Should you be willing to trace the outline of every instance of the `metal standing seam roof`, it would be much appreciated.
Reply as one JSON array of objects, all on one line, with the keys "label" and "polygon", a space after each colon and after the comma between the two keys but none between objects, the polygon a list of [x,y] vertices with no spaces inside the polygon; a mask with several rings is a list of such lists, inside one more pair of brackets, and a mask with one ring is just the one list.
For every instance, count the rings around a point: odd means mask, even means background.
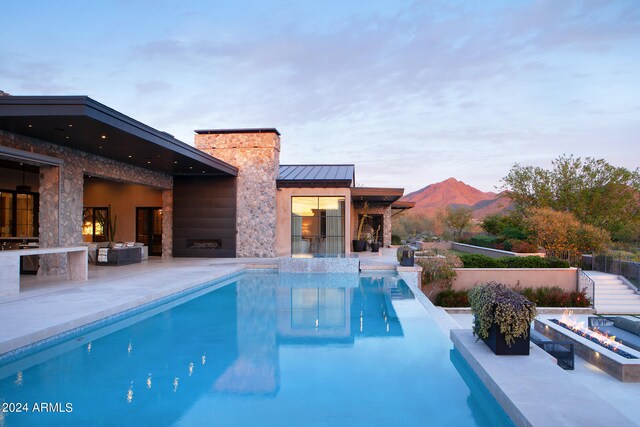
[{"label": "metal standing seam roof", "polygon": [[312,184],[316,186],[332,186],[349,187],[353,185],[355,180],[355,166],[352,164],[343,164],[341,165],[280,165],[277,181],[280,186],[303,186]]}]

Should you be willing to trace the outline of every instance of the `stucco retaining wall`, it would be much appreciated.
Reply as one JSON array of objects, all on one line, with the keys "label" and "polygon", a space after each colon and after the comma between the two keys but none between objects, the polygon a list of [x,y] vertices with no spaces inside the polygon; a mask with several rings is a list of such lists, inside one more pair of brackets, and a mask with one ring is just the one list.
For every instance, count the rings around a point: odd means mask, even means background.
[{"label": "stucco retaining wall", "polygon": [[462,268],[456,269],[457,277],[453,280],[452,289],[457,290],[464,290],[469,289],[478,284],[485,283],[493,281],[514,287],[518,286],[521,288],[530,287],[534,288],[545,287],[552,287],[556,286],[566,291],[571,292],[576,291],[578,285],[576,268],[560,268],[556,269],[534,268],[519,268],[515,269],[504,268],[500,269],[482,268]]}]

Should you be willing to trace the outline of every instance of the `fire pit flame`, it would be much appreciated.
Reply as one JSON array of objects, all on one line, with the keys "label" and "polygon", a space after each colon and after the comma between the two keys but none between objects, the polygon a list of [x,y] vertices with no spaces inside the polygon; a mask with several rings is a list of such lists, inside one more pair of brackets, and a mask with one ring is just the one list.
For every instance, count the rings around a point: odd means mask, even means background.
[{"label": "fire pit flame", "polygon": [[597,330],[591,330],[585,326],[583,321],[578,322],[574,316],[572,311],[565,311],[560,319],[552,319],[562,326],[585,338],[592,340],[592,341],[597,340],[598,343],[604,347],[617,353],[620,343],[615,340],[616,336],[610,336]]}]

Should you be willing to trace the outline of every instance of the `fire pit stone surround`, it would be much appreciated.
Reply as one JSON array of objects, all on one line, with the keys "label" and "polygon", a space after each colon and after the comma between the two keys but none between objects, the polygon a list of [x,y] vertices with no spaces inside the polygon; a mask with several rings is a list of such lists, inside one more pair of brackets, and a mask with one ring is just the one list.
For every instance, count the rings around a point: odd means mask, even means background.
[{"label": "fire pit stone surround", "polygon": [[630,359],[625,358],[613,351],[593,342],[570,330],[551,321],[543,319],[534,319],[534,329],[538,332],[553,340],[562,341],[568,340],[574,343],[575,352],[578,356],[602,370],[622,382],[640,382],[640,352],[622,345],[618,348],[638,358]]}]

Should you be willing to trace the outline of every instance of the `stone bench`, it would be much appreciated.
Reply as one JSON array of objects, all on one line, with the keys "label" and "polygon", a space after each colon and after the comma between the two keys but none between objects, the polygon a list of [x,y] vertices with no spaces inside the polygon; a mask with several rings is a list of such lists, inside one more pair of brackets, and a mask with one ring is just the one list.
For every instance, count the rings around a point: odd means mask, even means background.
[{"label": "stone bench", "polygon": [[71,281],[86,281],[88,278],[88,258],[86,246],[75,246],[73,247],[54,247],[12,250],[0,251],[0,296],[5,295],[14,295],[20,293],[20,259],[22,256],[55,254],[67,254],[69,277]]}]

